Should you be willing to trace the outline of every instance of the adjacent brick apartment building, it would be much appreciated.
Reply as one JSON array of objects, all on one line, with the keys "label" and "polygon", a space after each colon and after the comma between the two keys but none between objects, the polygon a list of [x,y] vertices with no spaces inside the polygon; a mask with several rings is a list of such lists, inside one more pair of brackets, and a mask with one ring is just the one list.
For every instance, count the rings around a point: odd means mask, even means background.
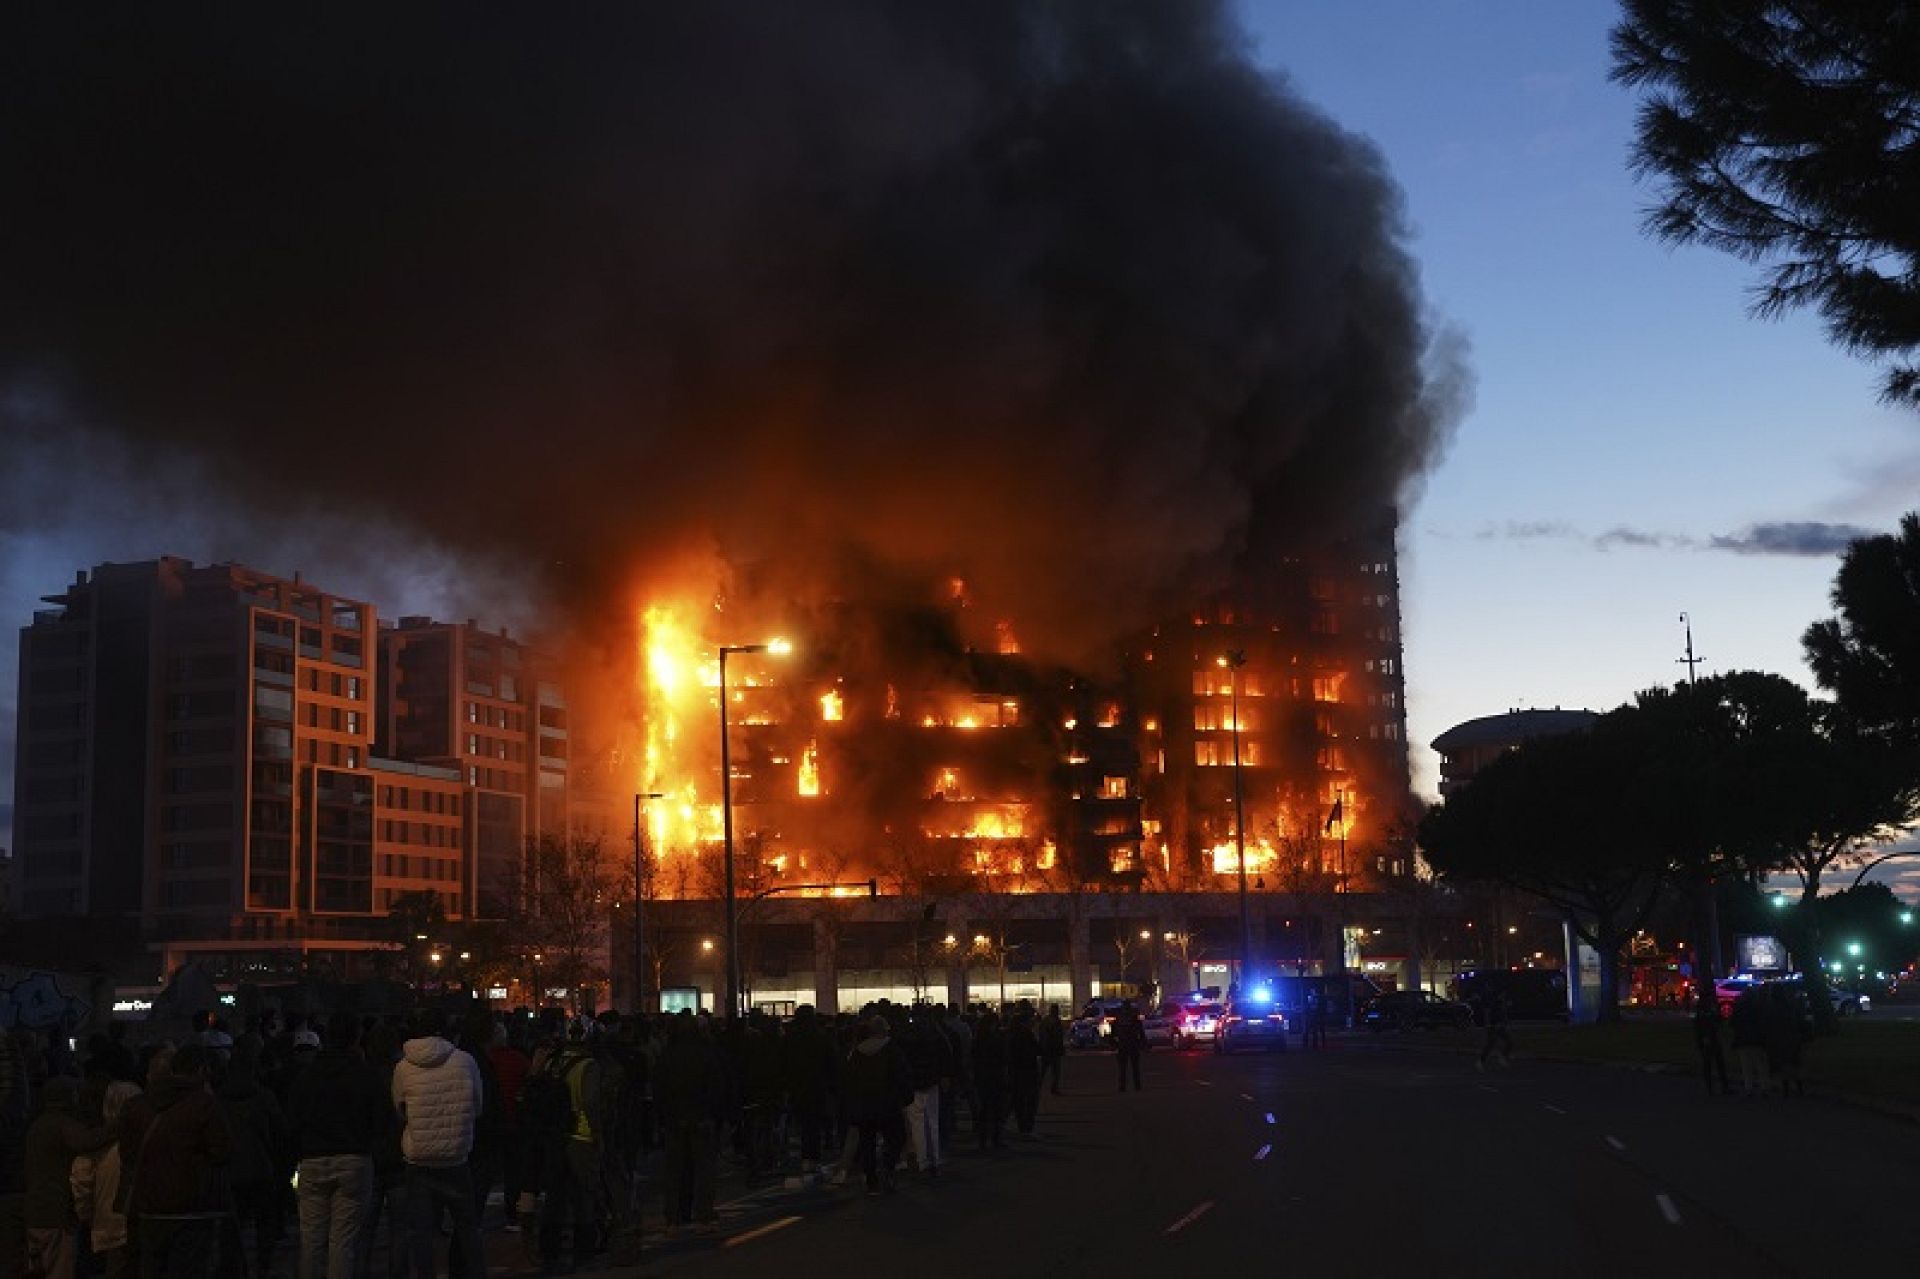
[{"label": "adjacent brick apartment building", "polygon": [[[193,951],[241,966],[311,952],[359,953],[384,936],[387,911],[401,892],[434,891],[450,919],[485,910],[493,878],[511,866],[530,824],[565,812],[566,760],[548,759],[541,719],[565,721],[557,687],[535,674],[540,659],[510,638],[413,618],[383,632],[372,605],[236,565],[201,566],[167,557],[85,571],[21,632],[16,818],[19,914],[25,918],[71,915],[124,919],[164,945],[166,965]],[[470,716],[476,731],[456,736],[453,719]],[[397,681],[415,700],[389,695]]]}]

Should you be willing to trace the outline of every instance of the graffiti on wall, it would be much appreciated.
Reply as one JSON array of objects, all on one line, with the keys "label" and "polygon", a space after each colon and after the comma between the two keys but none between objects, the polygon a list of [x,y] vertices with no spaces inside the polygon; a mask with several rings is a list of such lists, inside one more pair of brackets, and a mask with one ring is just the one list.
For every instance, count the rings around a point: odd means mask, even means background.
[{"label": "graffiti on wall", "polygon": [[17,1028],[37,1030],[63,1026],[76,1027],[87,1021],[92,1006],[87,994],[89,986],[85,979],[58,972],[0,965],[0,1031]]}]

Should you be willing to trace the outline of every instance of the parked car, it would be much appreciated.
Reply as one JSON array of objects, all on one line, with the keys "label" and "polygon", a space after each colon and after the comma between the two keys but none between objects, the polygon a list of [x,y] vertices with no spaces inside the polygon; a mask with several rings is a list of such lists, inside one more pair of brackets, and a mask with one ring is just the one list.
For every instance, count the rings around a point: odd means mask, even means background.
[{"label": "parked car", "polygon": [[[1090,1001],[1076,1020],[1068,1026],[1068,1046],[1079,1048],[1110,1048],[1114,1046],[1111,1036],[1114,1018],[1125,1003],[1133,1002],[1136,1009],[1142,1008],[1142,1002],[1116,998],[1101,997]],[[1141,1015],[1145,1046],[1169,1045],[1173,1042],[1175,1021],[1170,1012],[1164,1007],[1143,1011]]]},{"label": "parked car", "polygon": [[[1840,1017],[1859,1015],[1871,1011],[1872,999],[1870,995],[1856,988],[1845,987],[1837,982],[1829,981],[1827,985],[1828,997],[1835,1016]],[[1778,980],[1802,988],[1803,974],[1793,973]]]},{"label": "parked car", "polygon": [[1407,990],[1385,993],[1369,1002],[1362,1013],[1362,1024],[1372,1031],[1451,1028],[1464,1029],[1473,1025],[1474,1013],[1468,1005],[1444,998],[1428,991]]},{"label": "parked car", "polygon": [[1184,1049],[1201,1043],[1213,1043],[1220,1023],[1225,1011],[1224,1005],[1218,1002],[1181,1004],[1176,1007],[1176,1018],[1173,1030],[1172,1047]]},{"label": "parked car", "polygon": [[1145,1046],[1149,1048],[1157,1046],[1172,1046],[1176,1041],[1178,1019],[1177,1010],[1167,1005],[1163,1004],[1142,1014]]},{"label": "parked car", "polygon": [[1125,1001],[1120,999],[1097,998],[1090,1001],[1068,1028],[1068,1046],[1074,1048],[1096,1048],[1107,1047],[1111,1020]]},{"label": "parked car", "polygon": [[1513,1020],[1570,1020],[1566,973],[1553,969],[1488,969],[1461,974],[1453,983],[1451,992],[1453,999],[1474,1009],[1475,1022],[1485,1024],[1482,1009],[1486,1000],[1503,993],[1507,1002],[1507,1016]]},{"label": "parked car", "polygon": [[1250,1048],[1269,1052],[1286,1050],[1289,1026],[1286,1013],[1272,1003],[1271,994],[1263,999],[1257,992],[1249,998],[1228,1002],[1218,1025],[1214,1040],[1214,1052],[1224,1054]]}]

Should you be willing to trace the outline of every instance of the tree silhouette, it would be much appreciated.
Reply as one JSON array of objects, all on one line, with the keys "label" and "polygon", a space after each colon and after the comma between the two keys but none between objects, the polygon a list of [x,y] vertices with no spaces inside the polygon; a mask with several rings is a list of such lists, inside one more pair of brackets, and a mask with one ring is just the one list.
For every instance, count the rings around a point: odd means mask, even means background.
[{"label": "tree silhouette", "polygon": [[1920,747],[1920,513],[1903,516],[1898,533],[1856,540],[1845,552],[1830,595],[1837,617],[1813,623],[1802,636],[1805,653],[1819,685],[1834,695],[1841,711],[1859,727],[1896,742]]},{"label": "tree silhouette", "polygon": [[[1758,291],[1755,310],[1764,317],[1807,306],[1821,315],[1832,338],[1847,351],[1879,359],[1908,358],[1920,344],[1920,238],[1915,235],[1915,209],[1920,207],[1920,166],[1913,162],[1916,128],[1920,126],[1920,7],[1911,3],[1863,4],[1853,0],[1625,0],[1623,20],[1612,30],[1613,78],[1648,91],[1638,116],[1634,165],[1659,183],[1662,200],[1646,219],[1651,232],[1674,243],[1703,243],[1751,262],[1775,262]],[[1896,362],[1882,382],[1885,399],[1920,406],[1920,365]]]}]

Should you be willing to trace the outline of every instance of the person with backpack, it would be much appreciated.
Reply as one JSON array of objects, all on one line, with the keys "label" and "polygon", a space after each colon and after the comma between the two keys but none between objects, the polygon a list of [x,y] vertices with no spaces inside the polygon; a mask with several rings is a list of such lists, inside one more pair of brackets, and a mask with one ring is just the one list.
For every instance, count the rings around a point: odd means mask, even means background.
[{"label": "person with backpack", "polygon": [[922,1003],[913,1008],[900,1043],[909,1064],[913,1095],[906,1108],[906,1122],[916,1164],[922,1174],[935,1179],[939,1176],[941,1159],[940,1136],[940,1098],[942,1087],[951,1088],[954,1071],[951,1048],[944,1031],[937,1026],[933,1006]]},{"label": "person with backpack", "polygon": [[434,1279],[435,1249],[443,1213],[453,1221],[454,1243],[463,1257],[477,1260],[470,1268],[472,1275],[485,1275],[485,1257],[473,1203],[472,1178],[467,1164],[484,1098],[480,1072],[472,1057],[441,1036],[442,1018],[428,1013],[415,1022],[415,1037],[406,1041],[391,1083],[391,1101],[402,1123],[401,1150],[405,1165],[409,1252],[415,1279]]},{"label": "person with backpack", "polygon": [[574,1267],[584,1267],[598,1249],[603,1209],[601,1201],[603,1138],[607,1123],[601,1064],[585,1042],[585,1026],[577,1023],[570,1028],[567,1043],[545,1056],[538,1069],[530,1074],[523,1093],[522,1112],[541,1165],[545,1193],[539,1218],[539,1251],[550,1273],[560,1273],[563,1236],[569,1236]]}]

